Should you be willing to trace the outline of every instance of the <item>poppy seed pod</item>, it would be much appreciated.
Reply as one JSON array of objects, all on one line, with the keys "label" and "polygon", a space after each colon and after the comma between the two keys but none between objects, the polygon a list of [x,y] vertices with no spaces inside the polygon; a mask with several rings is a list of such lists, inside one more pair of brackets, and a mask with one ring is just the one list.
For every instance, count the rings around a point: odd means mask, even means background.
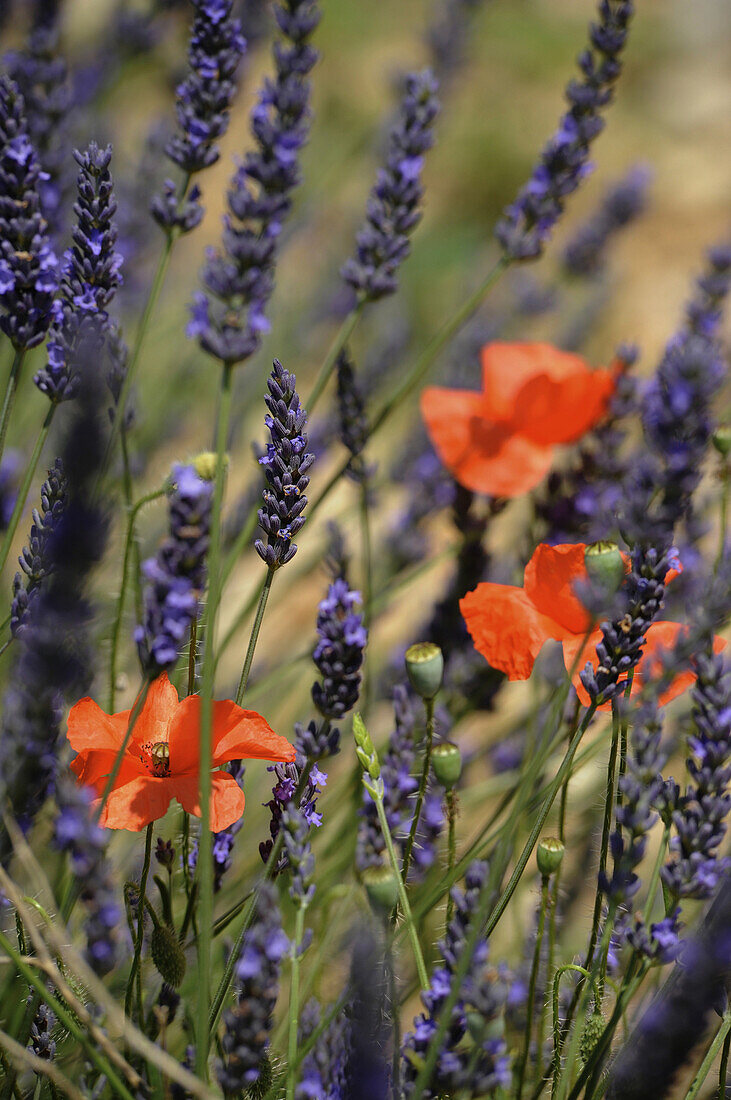
[{"label": "poppy seed pod", "polygon": [[153,930],[151,938],[151,953],[154,964],[164,981],[176,989],[181,983],[186,971],[186,961],[184,952],[173,930],[165,924],[158,923]]},{"label": "poppy seed pod", "polygon": [[563,859],[565,848],[564,844],[557,838],[549,837],[541,839],[537,846],[537,863],[539,871],[543,877],[547,877],[556,872],[559,868]]},{"label": "poppy seed pod", "polygon": [[398,902],[398,884],[393,870],[389,866],[381,865],[367,868],[363,873],[362,879],[369,901],[375,910],[383,912],[390,912]]},{"label": "poppy seed pod", "polygon": [[717,452],[723,457],[727,457],[731,451],[731,426],[727,425],[720,425],[715,431],[712,436],[712,443]]},{"label": "poppy seed pod", "polygon": [[621,554],[616,544],[606,541],[600,541],[586,546],[584,553],[584,558],[587,574],[591,582],[601,587],[601,589],[609,594],[618,590],[622,583],[625,573],[625,565]]},{"label": "poppy seed pod", "polygon": [[462,768],[462,761],[459,747],[452,742],[448,741],[436,745],[433,750],[431,760],[433,772],[438,782],[448,790],[452,789],[457,783],[460,777]]},{"label": "poppy seed pod", "polygon": [[413,645],[408,648],[405,655],[405,667],[410,682],[415,691],[425,700],[433,699],[441,688],[444,668],[444,661],[442,651],[436,644],[429,642],[421,642]]}]

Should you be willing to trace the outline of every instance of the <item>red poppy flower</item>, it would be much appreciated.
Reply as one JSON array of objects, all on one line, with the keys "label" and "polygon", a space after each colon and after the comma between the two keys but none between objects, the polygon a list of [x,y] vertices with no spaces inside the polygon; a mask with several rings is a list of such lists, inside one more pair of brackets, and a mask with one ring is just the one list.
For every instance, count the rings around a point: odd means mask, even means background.
[{"label": "red poppy flower", "polygon": [[[99,821],[104,826],[138,831],[165,814],[172,799],[176,798],[187,812],[198,815],[200,696],[191,695],[181,701],[165,672],[152,683],[122,760],[122,764]],[[128,727],[130,710],[108,716],[91,698],[83,698],[70,711],[68,721],[68,741],[78,754],[70,766],[80,782],[102,795]],[[273,731],[263,717],[228,700],[213,703],[212,766],[216,768],[230,760],[247,758],[291,762],[295,757],[295,747]],[[225,771],[213,771],[210,808],[211,828],[215,833],[227,828],[242,816],[245,796],[232,776]]]},{"label": "red poppy flower", "polygon": [[[504,672],[510,680],[524,680],[530,676],[536,658],[546,640],[553,639],[562,642],[565,666],[569,671],[576,661],[573,683],[584,705],[590,701],[578,675],[587,662],[597,665],[596,647],[602,637],[598,628],[587,634],[591,625],[590,617],[574,592],[575,581],[586,578],[584,559],[585,544],[539,544],[525,569],[523,588],[484,582],[460,601],[460,608],[477,650],[496,668]],[[660,651],[673,646],[684,627],[677,622],[654,622],[647,630],[643,655],[635,670],[632,692],[639,690],[644,680],[652,678]],[[690,671],[679,674],[660,701],[664,703],[682,693],[694,679]],[[724,648],[725,642],[717,637],[716,649]],[[678,571],[670,571],[667,580],[671,580]]]},{"label": "red poppy flower", "polygon": [[552,464],[554,445],[574,442],[602,418],[615,385],[615,372],[607,369],[591,370],[583,359],[543,343],[494,343],[482,348],[483,389],[481,393],[430,386],[422,393],[421,404],[423,418],[432,442],[445,466],[460,484],[471,490],[502,497],[515,497],[532,489],[543,479]]}]

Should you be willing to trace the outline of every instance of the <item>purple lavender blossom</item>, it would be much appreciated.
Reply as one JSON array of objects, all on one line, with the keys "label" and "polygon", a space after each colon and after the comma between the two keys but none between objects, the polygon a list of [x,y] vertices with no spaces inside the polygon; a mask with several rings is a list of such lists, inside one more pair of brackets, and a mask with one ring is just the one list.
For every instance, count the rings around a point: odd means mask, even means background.
[{"label": "purple lavender blossom", "polygon": [[0,530],[6,530],[10,522],[17,499],[18,485],[22,462],[20,453],[16,450],[5,451],[0,461]]},{"label": "purple lavender blossom", "polygon": [[312,880],[314,869],[314,859],[309,842],[310,820],[291,801],[282,814],[281,823],[284,839],[284,853],[291,872],[289,895],[296,907],[304,909],[310,904],[315,892],[315,886]]},{"label": "purple lavender blossom", "polygon": [[352,455],[346,473],[353,480],[362,484],[372,472],[363,459],[362,453],[368,440],[369,431],[364,390],[356,375],[354,364],[348,350],[344,348],[336,361],[338,414],[340,441]]},{"label": "purple lavender blossom", "polygon": [[[511,1077],[505,1040],[487,1037],[491,1025],[500,1015],[507,998],[507,983],[488,974],[488,945],[486,940],[478,938],[431,1077],[422,1095],[428,1099],[446,1093],[478,1097],[490,1093],[499,1086],[508,1089]],[[411,1095],[419,1070],[419,1062],[424,1059],[438,1027],[439,1018],[449,994],[454,975],[465,950],[487,875],[487,864],[475,861],[467,870],[464,891],[454,888],[452,892],[455,914],[440,945],[443,963],[433,971],[429,990],[421,996],[426,1011],[414,1020],[414,1030],[405,1036],[402,1051],[402,1076],[405,1097]],[[475,1014],[479,1022],[479,1036],[470,1048],[463,1043],[467,1030],[466,1013]]]},{"label": "purple lavender blossom", "polygon": [[306,519],[302,514],[307,503],[305,492],[310,480],[306,474],[314,460],[314,455],[307,453],[308,438],[304,430],[307,420],[307,415],[300,402],[294,375],[284,369],[278,360],[274,360],[273,369],[267,382],[269,392],[264,398],[270,413],[264,418],[271,438],[266,455],[259,460],[264,469],[268,487],[263,491],[264,507],[259,510],[259,526],[266,536],[266,543],[258,538],[255,543],[256,551],[271,570],[290,562],[298,549],[293,540],[304,525]]},{"label": "purple lavender blossom", "polygon": [[[243,826],[243,816],[226,829],[213,834],[213,878],[214,893],[218,892],[221,888],[224,876],[232,865],[232,854],[236,836]],[[241,787],[245,772],[245,766],[242,761],[232,761],[228,766],[227,770],[232,774]],[[188,858],[188,867],[191,873],[195,873],[198,855],[198,840],[196,839],[190,850]]]},{"label": "purple lavender blossom", "polygon": [[67,484],[61,460],[57,459],[52,468],[48,470],[48,476],[41,489],[41,510],[33,510],[33,519],[28,544],[22,551],[19,561],[25,579],[17,572],[13,584],[13,599],[11,609],[10,626],[13,636],[17,635],[27,617],[29,604],[37,594],[39,587],[52,570],[54,565],[51,552],[51,540],[64,512],[67,502]]},{"label": "purple lavender blossom", "polygon": [[629,22],[633,12],[633,0],[600,0],[598,12],[599,20],[589,27],[590,46],[577,58],[582,78],[570,80],[566,90],[569,109],[561,118],[556,132],[544,148],[530,181],[520,191],[514,203],[505,209],[496,229],[496,236],[508,260],[514,261],[534,259],[542,254],[545,244],[564,209],[566,198],[577,189],[592,167],[588,159],[590,146],[605,126],[601,111],[611,103],[615,84],[622,70],[621,55],[627,40]]},{"label": "purple lavender blossom", "polygon": [[103,348],[108,322],[107,308],[121,282],[121,255],[115,251],[117,232],[114,216],[116,211],[110,168],[112,146],[102,149],[92,141],[84,153],[75,151],[74,156],[80,169],[77,180],[76,223],[72,233],[73,245],[66,251],[61,284],[61,297],[53,304],[53,320],[47,340],[47,364],[33,377],[36,384],[55,404],[70,399],[78,392],[78,362],[95,359]]},{"label": "purple lavender blossom", "polygon": [[[265,805],[271,810],[270,829],[270,840],[260,843],[259,850],[262,861],[266,864],[269,859],[274,843],[279,834],[285,812],[293,802],[303,772],[307,763],[306,759],[298,753],[295,763],[270,765],[267,770],[274,773],[276,781],[272,789],[272,797]],[[322,824],[322,815],[317,808],[317,799],[327,781],[327,774],[322,771],[313,763],[308,770],[308,778],[300,797],[298,810],[309,827],[313,826],[318,827]],[[278,875],[288,864],[286,852],[280,856],[275,871]]]},{"label": "purple lavender blossom", "polygon": [[278,240],[292,204],[292,193],[300,179],[298,155],[308,136],[310,83],[306,78],[318,58],[309,40],[321,18],[315,0],[285,0],[275,6],[275,18],[285,41],[274,45],[275,79],[265,79],[250,121],[258,149],[247,154],[234,176],[228,194],[229,212],[225,218],[221,250],[210,250],[200,278],[206,291],[195,296],[187,335],[198,337],[202,347],[211,355],[231,365],[250,357],[260,345],[262,334],[268,330],[265,308],[273,290]]},{"label": "purple lavender blossom", "polygon": [[[56,1050],[56,1043],[52,1037],[56,1023],[56,1017],[47,1004],[41,1002],[37,1007],[31,1024],[30,1035],[30,1044],[33,1051],[39,1058],[48,1061],[54,1061]],[[28,1000],[29,1004],[34,1003],[34,998],[32,993]]]},{"label": "purple lavender blossom", "polygon": [[696,682],[692,693],[694,731],[689,738],[690,756],[687,762],[691,783],[674,801],[672,816],[675,833],[670,842],[671,858],[662,871],[663,882],[673,898],[710,898],[731,864],[731,859],[719,855],[718,850],[723,842],[727,828],[725,821],[731,807],[729,784],[731,780],[731,671],[723,654],[701,654],[693,660]]},{"label": "purple lavender blossom", "polygon": [[7,76],[0,76],[0,308],[0,328],[9,338],[17,350],[32,348],[42,342],[50,322],[53,298],[58,286],[58,263],[48,238],[48,226],[41,212],[39,188],[43,175],[37,155],[29,138],[24,104],[16,86]]},{"label": "purple lavender blossom", "polygon": [[200,602],[206,579],[206,556],[208,550],[213,489],[213,483],[200,477],[192,465],[175,465],[172,472],[173,486],[169,497],[170,533],[155,556],[144,563],[143,569],[147,582],[144,600],[144,620],[134,633],[144,673],[153,678],[173,665],[186,638],[191,624],[198,614]]},{"label": "purple lavender blossom", "polygon": [[562,256],[564,270],[571,276],[596,278],[605,268],[608,245],[617,232],[625,228],[641,215],[645,208],[647,192],[652,174],[646,166],[639,165],[632,168],[623,179],[612,185],[606,192],[598,208],[589,219],[576,230],[565,247]]},{"label": "purple lavender blossom", "polygon": [[356,705],[359,695],[363,657],[369,634],[363,624],[363,614],[356,610],[361,602],[360,593],[350,589],[345,579],[339,576],[329,587],[327,596],[319,603],[317,621],[318,642],[313,653],[313,660],[322,677],[322,683],[314,682],[312,689],[312,697],[316,707],[324,717],[340,720]]},{"label": "purple lavender blossom", "polygon": [[266,1061],[274,1010],[278,996],[281,962],[289,950],[289,943],[282,929],[276,887],[265,881],[261,886],[252,923],[245,936],[235,971],[238,992],[236,1005],[224,1014],[224,1031],[221,1042],[225,1060],[217,1064],[217,1079],[226,1096],[236,1096],[259,1080]]},{"label": "purple lavender blossom", "polygon": [[483,0],[440,0],[435,18],[427,30],[426,39],[432,58],[432,69],[441,86],[459,67],[464,59],[466,44],[469,38],[471,21]]},{"label": "purple lavender blossom", "polygon": [[81,888],[80,899],[87,913],[84,925],[87,943],[85,954],[90,966],[99,975],[108,974],[113,968],[117,959],[118,935],[122,914],[121,907],[115,895],[113,869],[106,856],[110,834],[95,822],[91,806],[94,796],[92,790],[79,786],[72,778],[67,778],[58,784],[56,791],[58,814],[55,822],[54,839],[57,846],[70,855],[71,870]]},{"label": "purple lavender blossom", "polygon": [[380,170],[367,204],[365,224],[356,236],[356,255],[346,262],[341,271],[342,277],[355,290],[360,301],[372,301],[394,293],[398,288],[397,270],[410,253],[409,238],[421,218],[420,204],[423,196],[421,180],[425,154],[433,143],[433,124],[439,110],[436,80],[429,69],[419,73],[409,73],[404,79],[404,94],[397,121],[391,131],[386,166]]},{"label": "purple lavender blossom", "polygon": [[[320,1036],[312,1049],[302,1062],[300,1080],[296,1086],[295,1100],[343,1100],[347,1095],[346,1065],[348,1050],[348,1025],[342,1014],[338,1014]],[[304,1006],[300,1015],[299,1043],[302,1048],[320,1023],[321,1013],[317,1002],[313,997]]]}]

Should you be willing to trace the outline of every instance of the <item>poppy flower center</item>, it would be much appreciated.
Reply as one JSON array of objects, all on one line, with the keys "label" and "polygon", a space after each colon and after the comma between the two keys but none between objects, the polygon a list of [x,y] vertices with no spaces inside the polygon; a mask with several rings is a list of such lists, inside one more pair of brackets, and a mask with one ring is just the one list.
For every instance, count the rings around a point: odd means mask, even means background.
[{"label": "poppy flower center", "polygon": [[142,745],[141,759],[145,766],[155,777],[163,778],[170,776],[170,754],[169,743],[162,741],[152,743],[146,743]]}]

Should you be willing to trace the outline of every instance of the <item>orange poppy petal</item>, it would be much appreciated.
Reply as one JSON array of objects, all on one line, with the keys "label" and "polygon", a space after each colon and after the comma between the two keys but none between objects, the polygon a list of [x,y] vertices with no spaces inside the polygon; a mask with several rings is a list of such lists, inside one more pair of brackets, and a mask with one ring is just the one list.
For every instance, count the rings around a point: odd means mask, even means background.
[{"label": "orange poppy petal", "polygon": [[539,611],[554,620],[570,633],[584,635],[590,624],[590,617],[574,592],[575,581],[587,578],[584,561],[585,543],[549,545],[542,542],[535,550],[525,569],[524,578],[525,592]]},{"label": "orange poppy petal", "polygon": [[137,777],[123,786],[116,788],[110,793],[100,819],[100,824],[109,828],[139,831],[165,815],[175,791],[170,780],[146,775]]},{"label": "orange poppy petal", "polygon": [[612,372],[605,370],[590,371],[583,362],[575,373],[558,382],[543,374],[528,381],[517,394],[514,415],[510,423],[530,440],[540,445],[564,444],[577,440],[603,417],[615,384]]},{"label": "orange poppy petal", "polygon": [[177,691],[170,681],[167,673],[163,673],[150,684],[144,706],[136,723],[134,733],[134,740],[140,744],[151,742],[167,741],[171,720],[179,703]]},{"label": "orange poppy petal", "polygon": [[90,698],[86,697],[78,701],[69,712],[67,726],[67,738],[72,748],[78,752],[95,749],[118,750],[122,743],[128,726],[130,712],[126,711],[113,715],[108,715]]},{"label": "orange poppy petal", "polygon": [[555,383],[559,383],[577,373],[588,369],[584,360],[574,354],[563,352],[549,344],[541,342],[503,342],[497,341],[484,346],[481,353],[483,389],[486,413],[495,420],[513,421],[516,411],[516,400],[526,384],[541,376]]},{"label": "orange poppy petal", "polygon": [[[295,749],[287,740],[274,732],[262,716],[255,712],[242,709],[229,699],[213,703],[213,727],[212,732],[213,766],[218,766],[231,760],[245,758],[290,762],[295,759]],[[171,769],[174,774],[198,773],[199,763],[200,695],[193,695],[181,700],[171,724],[169,737]]]},{"label": "orange poppy petal", "polygon": [[476,648],[492,666],[506,673],[511,680],[524,680],[530,676],[536,657],[547,639],[561,637],[561,629],[550,619],[539,612],[521,588],[484,582],[460,601],[460,608]]},{"label": "orange poppy petal", "polygon": [[[113,769],[117,754],[113,751],[107,750],[80,753],[70,764],[70,769],[82,785],[92,787],[100,797],[103,793],[107,780]],[[125,754],[115,781],[115,787],[122,786],[139,776],[148,774],[142,764],[129,754]]]},{"label": "orange poppy petal", "polygon": [[[226,829],[239,820],[244,811],[245,798],[243,792],[233,777],[227,772],[214,772],[211,777],[212,781],[210,808],[210,823],[212,832],[219,832]],[[173,782],[175,796],[187,812],[200,817],[200,808],[198,782],[198,776],[177,777]]]},{"label": "orange poppy petal", "polygon": [[422,392],[420,402],[422,416],[431,441],[444,465],[453,473],[468,459],[474,447],[474,424],[483,418],[483,395],[471,391],[429,387]]}]

